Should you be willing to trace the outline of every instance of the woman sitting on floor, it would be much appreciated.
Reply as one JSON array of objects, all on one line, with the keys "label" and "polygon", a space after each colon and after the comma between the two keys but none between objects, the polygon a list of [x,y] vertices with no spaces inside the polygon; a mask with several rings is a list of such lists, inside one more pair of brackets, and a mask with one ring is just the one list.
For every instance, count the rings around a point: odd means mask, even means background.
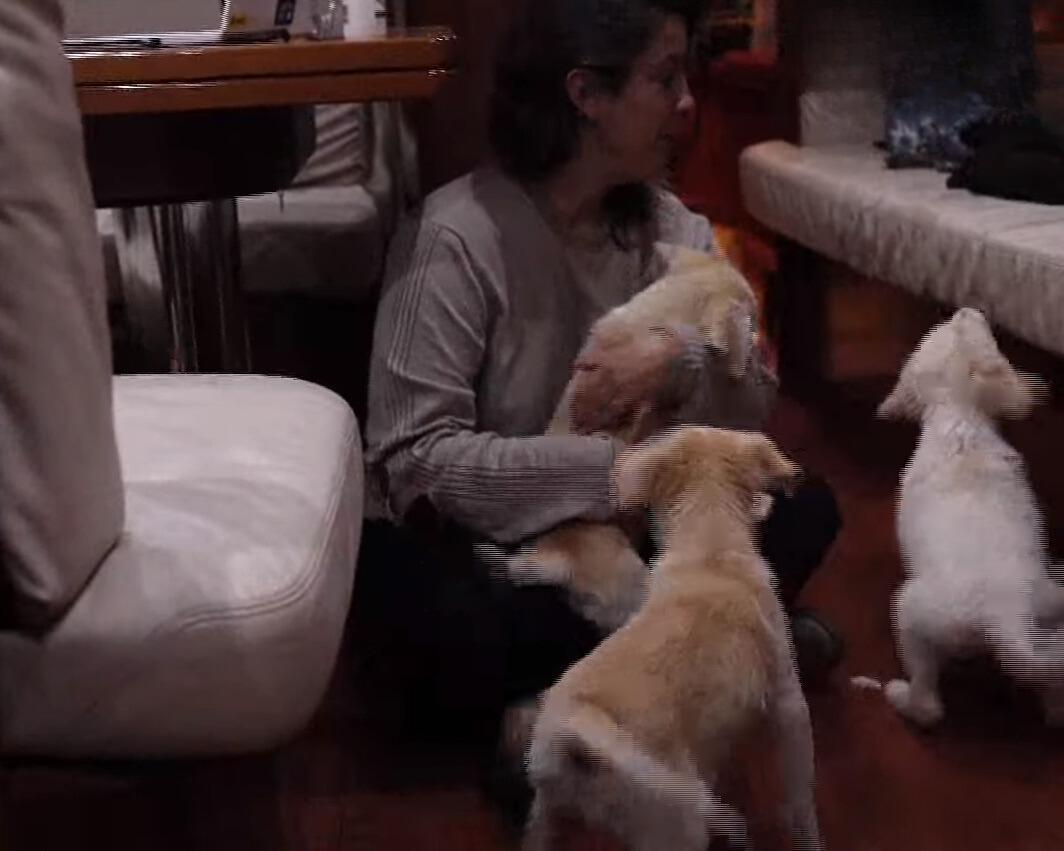
[{"label": "woman sitting on floor", "polygon": [[[503,48],[497,65],[490,131],[497,162],[435,191],[394,242],[375,331],[367,429],[370,504],[355,597],[358,638],[407,683],[407,702],[452,729],[459,724],[493,735],[502,706],[544,689],[602,638],[595,628],[572,611],[563,593],[550,587],[515,588],[492,582],[472,551],[478,539],[512,546],[571,519],[613,519],[609,482],[616,444],[598,436],[542,436],[592,322],[648,284],[649,249],[656,240],[708,251],[714,246],[710,225],[659,186],[676,138],[693,105],[684,74],[690,42],[705,4],[700,0],[531,0]],[[811,480],[794,497],[778,497],[763,530],[763,547],[789,607],[835,538],[840,522],[831,491]],[[835,664],[839,643],[826,627],[805,613],[794,623],[801,661],[806,668]],[[678,334],[650,341],[634,385],[690,354]],[[699,347],[697,363],[718,355]]]}]

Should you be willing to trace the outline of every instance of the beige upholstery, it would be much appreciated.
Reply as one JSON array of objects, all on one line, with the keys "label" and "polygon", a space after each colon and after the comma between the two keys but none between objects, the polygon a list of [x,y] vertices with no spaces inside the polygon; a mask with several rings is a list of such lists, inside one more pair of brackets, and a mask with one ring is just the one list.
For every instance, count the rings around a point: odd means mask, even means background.
[{"label": "beige upholstery", "polygon": [[375,294],[379,283],[388,236],[381,204],[364,186],[322,186],[241,199],[239,209],[243,272],[247,288],[252,293],[294,293],[347,300],[368,300]]},{"label": "beige upholstery", "polygon": [[363,185],[369,178],[370,166],[368,154],[367,132],[373,132],[369,122],[369,108],[363,104],[327,104],[315,107],[315,124],[316,138],[314,151],[293,182],[292,188]]},{"label": "beige upholstery", "polygon": [[314,153],[292,186],[282,192],[240,199],[239,208],[245,285],[249,292],[296,293],[357,302],[370,302],[375,298],[383,265],[384,252],[402,211],[419,197],[415,142],[400,106],[389,102],[362,105],[317,108],[317,145]]},{"label": "beige upholstery", "polygon": [[360,437],[351,409],[331,392],[294,380],[257,377],[140,376],[116,379],[115,407],[128,510],[125,536],[62,622],[43,641],[0,633],[0,742],[7,753],[92,757],[181,756],[246,752],[273,746],[298,732],[318,705],[334,665],[349,602],[361,526],[363,488]]},{"label": "beige upholstery", "polygon": [[218,28],[221,19],[218,0],[113,0],[62,0],[66,18],[65,35],[72,38],[134,33],[205,30]]},{"label": "beige upholstery", "polygon": [[800,98],[800,136],[802,145],[829,145],[871,142],[882,137],[884,124],[881,84],[882,45],[879,35],[882,28],[880,2],[853,2],[849,0],[817,0],[803,4],[797,32],[804,76]]},{"label": "beige upholstery", "polygon": [[111,378],[101,262],[69,68],[58,42],[60,23],[55,0],[4,0],[0,10],[0,278],[0,344],[0,533],[5,545],[3,568],[25,587],[36,569],[35,601],[70,602],[51,626],[32,635],[5,627],[0,633],[0,752],[30,756],[91,758],[202,756],[264,750],[296,734],[315,711],[333,671],[349,604],[362,524],[363,472],[358,426],[348,405],[329,391],[300,381],[256,376],[148,376]]},{"label": "beige upholstery", "polygon": [[[317,144],[313,154],[290,187],[284,191],[239,199],[243,280],[248,293],[291,293],[356,302],[372,301],[378,290],[385,249],[402,209],[418,197],[415,143],[400,110],[391,103],[320,106],[316,111]],[[121,282],[112,211],[98,212],[98,226],[107,265],[107,288],[112,299],[121,298]]]},{"label": "beige upholstery", "polygon": [[[883,13],[879,3],[851,3],[846,0],[820,0],[802,5],[798,44],[805,72],[801,97],[801,147],[775,140],[744,151],[739,166],[746,209],[768,228],[868,276],[953,306],[969,305],[981,308],[995,323],[1034,344],[1064,355],[1064,207],[1022,204],[946,188],[946,174],[920,169],[887,170],[884,153],[873,144],[883,138],[885,105],[881,84]],[[1064,102],[1061,49],[1042,45],[1040,59],[1043,81],[1041,102],[1050,112]]]},{"label": "beige upholstery", "polygon": [[111,409],[111,363],[102,262],[91,211],[91,192],[83,159],[80,118],[75,104],[70,67],[57,44],[61,15],[57,0],[6,0],[0,4],[0,557],[6,585],[15,593],[20,621],[42,624],[57,618],[90,578],[122,530],[123,498]]},{"label": "beige upholstery", "polygon": [[783,142],[767,142],[744,151],[740,164],[745,201],[752,215],[773,230],[869,276],[954,306],[968,305],[983,309],[991,320],[1032,343],[1064,355],[1064,207],[1025,204],[972,195],[966,191],[946,189],[944,175],[925,169],[887,170],[881,152],[866,146],[828,148],[796,147]]}]

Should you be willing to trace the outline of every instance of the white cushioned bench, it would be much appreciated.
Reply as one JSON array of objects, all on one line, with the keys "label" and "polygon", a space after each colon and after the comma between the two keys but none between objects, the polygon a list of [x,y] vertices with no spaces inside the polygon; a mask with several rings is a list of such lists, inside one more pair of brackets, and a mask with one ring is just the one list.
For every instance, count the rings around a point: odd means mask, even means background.
[{"label": "white cushioned bench", "polygon": [[979,307],[996,324],[1028,342],[1059,354],[1064,354],[1064,207],[1020,203],[973,195],[965,190],[946,189],[946,175],[925,169],[887,170],[882,152],[870,145],[800,147],[774,140],[745,150],[740,165],[744,197],[749,212],[773,231],[868,276],[950,305]]},{"label": "white cushioned bench", "polygon": [[[1064,354],[1064,208],[1007,201],[946,188],[947,175],[928,169],[887,169],[886,154],[875,145],[885,137],[885,58],[889,53],[885,34],[907,25],[888,0],[854,3],[844,0],[814,0],[787,5],[782,60],[797,76],[797,140],[763,142],[743,152],[739,163],[745,207],[754,219],[804,253],[829,259],[867,278],[936,301],[948,309],[967,306],[981,308],[996,325],[1031,344],[1056,354]],[[789,354],[800,361],[809,352],[808,362],[792,372],[823,369],[826,344],[815,339],[830,334],[825,312],[826,298],[814,291],[827,284],[826,270],[799,258],[802,252],[785,251],[768,299],[777,305],[778,336],[790,338]],[[1050,125],[1064,131],[1064,45],[1041,41],[1036,47],[1041,83],[1036,106]]]}]

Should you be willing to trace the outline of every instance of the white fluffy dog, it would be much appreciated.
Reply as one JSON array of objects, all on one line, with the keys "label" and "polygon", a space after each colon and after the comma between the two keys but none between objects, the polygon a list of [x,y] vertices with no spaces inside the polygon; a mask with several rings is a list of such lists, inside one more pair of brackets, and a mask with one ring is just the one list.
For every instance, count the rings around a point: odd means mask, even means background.
[{"label": "white fluffy dog", "polygon": [[897,513],[897,531],[907,578],[895,596],[893,612],[899,655],[908,680],[894,680],[885,686],[886,697],[901,715],[924,727],[939,722],[944,713],[938,686],[940,667],[949,659],[989,650],[1011,676],[1041,689],[1049,720],[1064,721],[1064,632],[1040,621],[1060,614],[1063,592],[1047,575],[1048,560],[1041,515],[1026,478],[1022,458],[1000,437],[994,420],[999,417],[1025,418],[1047,391],[1039,377],[1017,372],[999,350],[987,321],[979,311],[965,308],[927,334],[905,364],[896,386],[879,409],[880,416],[920,421],[922,430],[917,449],[902,474]]},{"label": "white fluffy dog", "polygon": [[740,814],[720,800],[713,788],[731,747],[749,726],[768,715],[780,739],[787,823],[801,849],[820,848],[814,793],[814,759],[809,713],[795,667],[789,630],[769,570],[756,545],[756,496],[772,485],[790,485],[800,471],[762,435],[689,426],[629,450],[618,459],[614,474],[618,500],[625,505],[650,505],[661,513],[666,544],[657,564],[645,604],[626,624],[568,671],[543,697],[529,750],[529,776],[536,794],[525,836],[525,851],[542,851],[553,845],[561,817],[575,815],[618,834],[635,851],[703,851],[714,834],[740,844],[745,842],[745,825]]},{"label": "white fluffy dog", "polygon": [[[691,421],[711,403],[715,426],[759,428],[774,400],[775,380],[756,356],[758,301],[746,280],[725,257],[658,243],[655,260],[662,273],[650,286],[597,321],[591,329],[587,348],[620,349],[657,327],[686,325],[695,328],[704,342],[722,353],[719,363],[701,376],[700,387],[683,386],[661,387],[661,397],[645,399],[642,416],[653,417],[667,413],[681,422]],[[623,531],[613,524],[578,522],[563,525],[508,556],[495,553],[493,560],[511,581],[521,584],[555,584],[568,589],[575,608],[608,633],[618,627],[639,607],[645,595],[649,571]],[[592,373],[580,373],[569,382],[546,433],[563,434],[576,432],[572,410],[574,398],[599,377]],[[611,432],[623,446],[631,443],[635,426],[629,422]]]}]

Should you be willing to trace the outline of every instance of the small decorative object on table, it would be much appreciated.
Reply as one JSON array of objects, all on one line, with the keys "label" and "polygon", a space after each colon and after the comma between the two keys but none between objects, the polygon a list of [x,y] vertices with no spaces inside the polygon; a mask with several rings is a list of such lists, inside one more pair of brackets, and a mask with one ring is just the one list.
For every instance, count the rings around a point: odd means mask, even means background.
[{"label": "small decorative object on table", "polygon": [[389,19],[388,0],[347,0],[347,21],[345,26],[344,33],[347,38],[364,38],[375,35],[382,35],[387,31]]},{"label": "small decorative object on table", "polygon": [[342,0],[314,0],[312,15],[315,37],[323,40],[343,38],[349,17],[346,3]]}]

